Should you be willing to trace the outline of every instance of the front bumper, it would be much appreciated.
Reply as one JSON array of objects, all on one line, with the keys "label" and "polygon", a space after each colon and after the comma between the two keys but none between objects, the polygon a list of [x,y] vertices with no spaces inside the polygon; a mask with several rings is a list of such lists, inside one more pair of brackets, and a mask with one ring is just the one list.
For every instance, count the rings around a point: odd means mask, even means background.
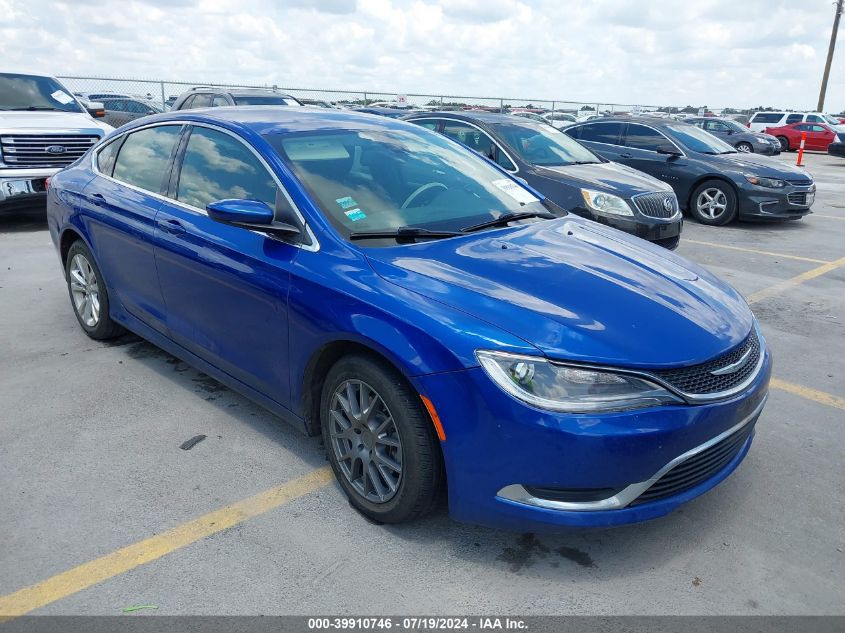
[{"label": "front bumper", "polygon": [[585,208],[576,208],[571,211],[578,215],[658,244],[670,249],[676,248],[679,242],[683,224],[683,216],[679,211],[673,218],[665,219],[648,217],[635,210],[635,216],[621,216],[606,214],[600,214]]},{"label": "front bumper", "polygon": [[46,200],[46,179],[56,173],[59,169],[3,169],[0,173],[0,207],[20,207],[35,204],[43,204]]},{"label": "front bumper", "polygon": [[739,465],[753,441],[750,434],[732,460],[703,482],[677,494],[638,504],[576,511],[535,504],[506,492],[512,485],[548,489],[600,489],[623,490],[637,483],[648,482],[670,463],[759,414],[768,391],[772,359],[767,351],[761,370],[749,388],[740,395],[724,401],[698,405],[670,406],[616,413],[567,415],[535,409],[503,393],[480,368],[418,377],[422,392],[434,402],[447,436],[442,445],[447,468],[450,512],[455,520],[523,531],[553,531],[566,526],[611,526],[658,518],[714,487]]},{"label": "front bumper", "polygon": [[828,146],[828,154],[841,157],[845,157],[845,142],[841,143],[833,143]]},{"label": "front bumper", "polygon": [[815,182],[808,185],[790,185],[780,190],[756,186],[749,184],[741,186],[739,190],[739,218],[744,219],[792,219],[799,218],[811,213],[811,207],[815,200],[816,188]]}]

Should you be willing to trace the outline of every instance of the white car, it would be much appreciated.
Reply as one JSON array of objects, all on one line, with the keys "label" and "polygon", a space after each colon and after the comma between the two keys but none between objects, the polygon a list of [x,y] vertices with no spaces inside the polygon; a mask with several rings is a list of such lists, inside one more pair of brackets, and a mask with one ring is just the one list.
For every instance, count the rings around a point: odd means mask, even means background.
[{"label": "white car", "polygon": [[94,144],[115,128],[94,118],[92,111],[103,117],[102,105],[90,103],[90,111],[56,79],[48,76],[11,73],[0,73],[0,211],[28,207],[46,201],[46,179],[81,156]]},{"label": "white car", "polygon": [[546,122],[559,129],[573,123],[577,122],[577,118],[571,114],[560,112],[549,112],[541,116],[546,120]]},{"label": "white car", "polygon": [[749,121],[747,126],[754,132],[763,132],[766,128],[786,125],[803,122],[814,123],[824,123],[835,126],[841,125],[838,119],[827,114],[816,112],[770,112],[762,111],[754,114]]}]

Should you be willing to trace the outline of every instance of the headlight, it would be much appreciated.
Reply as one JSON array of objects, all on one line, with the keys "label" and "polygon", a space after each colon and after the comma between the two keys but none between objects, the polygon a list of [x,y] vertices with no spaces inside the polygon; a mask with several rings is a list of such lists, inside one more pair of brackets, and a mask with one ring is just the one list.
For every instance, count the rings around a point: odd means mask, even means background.
[{"label": "headlight", "polygon": [[765,143],[769,143],[772,141],[768,138],[762,137],[755,137],[755,138],[758,142]]},{"label": "headlight", "polygon": [[750,183],[754,185],[770,188],[782,188],[786,186],[786,182],[782,180],[764,177],[760,177],[753,174],[743,174],[746,180]]},{"label": "headlight", "polygon": [[506,392],[518,399],[542,409],[572,413],[617,411],[684,402],[680,398],[658,385],[642,378],[622,374],[554,364],[540,357],[518,355],[496,351],[477,350],[476,355],[481,365],[491,379]]},{"label": "headlight", "polygon": [[625,216],[634,216],[633,212],[628,204],[621,197],[611,194],[586,189],[582,189],[581,192],[587,206],[592,209],[601,212],[609,214]]}]

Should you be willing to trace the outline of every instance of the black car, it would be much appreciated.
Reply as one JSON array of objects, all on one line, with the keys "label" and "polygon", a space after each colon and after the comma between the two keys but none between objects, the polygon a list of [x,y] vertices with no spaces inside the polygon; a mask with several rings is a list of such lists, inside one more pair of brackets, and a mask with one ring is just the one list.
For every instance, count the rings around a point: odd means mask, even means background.
[{"label": "black car", "polygon": [[671,249],[678,245],[682,226],[682,217],[677,200],[670,186],[639,171],[605,160],[550,125],[510,115],[473,111],[469,112],[426,112],[408,115],[405,120],[430,128],[464,144],[495,162],[503,169],[519,178],[556,204],[576,214],[627,232]]},{"label": "black car", "polygon": [[608,160],[616,161],[645,172],[670,184],[676,193],[681,206],[703,224],[724,225],[735,219],[798,219],[808,214],[814,201],[816,188],[813,178],[805,171],[769,157],[739,152],[711,134],[688,123],[652,118],[618,117],[576,124],[566,128],[565,132]]},{"label": "black car", "polygon": [[845,157],[845,133],[841,132],[837,132],[837,137],[828,147],[828,153],[834,156]]},{"label": "black car", "polygon": [[781,153],[781,143],[776,137],[762,132],[753,132],[746,127],[731,119],[713,117],[687,118],[685,122],[695,125],[711,133],[732,146],[739,152],[758,153],[766,155],[776,155]]},{"label": "black car", "polygon": [[171,111],[213,107],[260,105],[277,106],[281,105],[298,106],[302,105],[295,97],[270,89],[232,89],[208,87],[196,87],[188,90],[180,95],[171,106]]}]

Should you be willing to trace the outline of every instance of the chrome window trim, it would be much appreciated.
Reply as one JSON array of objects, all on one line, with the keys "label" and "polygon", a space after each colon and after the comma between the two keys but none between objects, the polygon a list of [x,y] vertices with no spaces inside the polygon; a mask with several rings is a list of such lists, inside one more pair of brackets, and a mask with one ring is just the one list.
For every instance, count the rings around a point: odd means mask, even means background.
[{"label": "chrome window trim", "polygon": [[[474,124],[468,121],[451,117],[440,117],[433,116],[429,117],[422,117],[410,119],[408,122],[412,122],[425,120],[444,121],[451,121],[464,124],[475,129],[489,137],[498,150],[502,152],[510,161],[514,166],[516,170],[510,170],[501,165],[496,164],[502,169],[510,174],[516,174],[520,171],[517,162],[513,158],[491,134]],[[454,140],[442,133],[438,132],[437,133],[447,137],[454,141]]]},{"label": "chrome window trim", "polygon": [[602,500],[585,502],[568,502],[539,498],[531,495],[522,484],[511,484],[500,489],[496,496],[502,499],[525,505],[533,506],[552,510],[585,512],[622,509],[635,500],[673,468],[739,431],[755,417],[760,414],[768,398],[767,392],[760,402],[751,413],[734,426],[675,458],[665,465],[647,480],[629,485],[614,496]]},{"label": "chrome window trim", "polygon": [[[627,126],[632,124],[641,125],[655,131],[662,136],[680,152],[683,157],[688,157],[681,147],[657,128],[641,122],[613,121],[589,121],[566,127],[566,130],[578,128],[587,125],[598,125],[616,123],[620,123]],[[661,155],[660,153],[655,151],[631,147],[624,145],[579,139],[573,139],[582,142],[588,142],[612,147],[629,149]],[[625,127],[625,136],[627,139],[627,127]]]},{"label": "chrome window trim", "polygon": [[[291,246],[315,253],[320,250],[320,245],[310,226],[284,186],[268,163],[252,146],[237,135],[222,127],[212,124],[187,120],[169,120],[139,126],[108,138],[108,142],[96,145],[91,153],[91,168],[98,176],[134,190],[154,197],[200,215],[208,216],[207,211],[170,197],[135,186],[100,172],[98,166],[98,155],[107,146],[124,136],[146,129],[165,126],[181,126],[188,125],[196,127],[203,127],[224,133],[235,139],[250,150],[258,159],[271,176],[276,185],[283,194],[305,229],[308,236],[312,243],[307,245],[299,243],[287,242]],[[269,235],[257,229],[245,229],[264,235]]]}]

